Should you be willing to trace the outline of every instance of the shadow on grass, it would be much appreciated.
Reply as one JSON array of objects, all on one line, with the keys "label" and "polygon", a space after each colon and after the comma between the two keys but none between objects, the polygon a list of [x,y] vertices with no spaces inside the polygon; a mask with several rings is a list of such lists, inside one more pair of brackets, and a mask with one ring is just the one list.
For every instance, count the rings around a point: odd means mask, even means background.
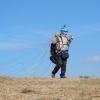
[{"label": "shadow on grass", "polygon": [[24,88],[26,89],[24,89],[20,92],[25,94],[29,93],[33,93],[36,94],[36,91],[28,89]]}]

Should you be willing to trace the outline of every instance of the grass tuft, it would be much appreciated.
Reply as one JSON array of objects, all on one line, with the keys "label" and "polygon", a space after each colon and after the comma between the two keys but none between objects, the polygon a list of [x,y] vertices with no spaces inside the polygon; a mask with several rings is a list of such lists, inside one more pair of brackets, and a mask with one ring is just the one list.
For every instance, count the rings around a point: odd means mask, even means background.
[{"label": "grass tuft", "polygon": [[24,88],[26,89],[23,89],[21,93],[27,94],[25,93],[32,93],[30,92],[35,93],[37,92],[29,89]]}]

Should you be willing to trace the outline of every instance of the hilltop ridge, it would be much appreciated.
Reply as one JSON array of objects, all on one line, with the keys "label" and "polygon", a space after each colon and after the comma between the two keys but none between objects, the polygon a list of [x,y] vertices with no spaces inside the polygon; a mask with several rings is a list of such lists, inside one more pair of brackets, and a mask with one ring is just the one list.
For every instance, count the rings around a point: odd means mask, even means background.
[{"label": "hilltop ridge", "polygon": [[15,78],[3,76],[0,76],[0,100],[100,100],[100,78],[87,78],[89,79],[83,78],[67,78],[66,79],[54,78],[56,79],[48,78]]}]

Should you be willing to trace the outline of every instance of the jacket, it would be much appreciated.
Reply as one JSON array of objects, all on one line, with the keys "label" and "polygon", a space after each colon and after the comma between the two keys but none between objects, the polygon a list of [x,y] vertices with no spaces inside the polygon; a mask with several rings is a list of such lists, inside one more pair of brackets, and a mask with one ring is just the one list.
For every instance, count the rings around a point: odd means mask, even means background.
[{"label": "jacket", "polygon": [[60,36],[56,37],[56,36],[52,39],[52,43],[55,44],[56,44],[57,51],[58,50],[64,51],[68,50],[68,46],[70,45],[71,41],[71,40],[67,38],[67,37],[62,34]]}]

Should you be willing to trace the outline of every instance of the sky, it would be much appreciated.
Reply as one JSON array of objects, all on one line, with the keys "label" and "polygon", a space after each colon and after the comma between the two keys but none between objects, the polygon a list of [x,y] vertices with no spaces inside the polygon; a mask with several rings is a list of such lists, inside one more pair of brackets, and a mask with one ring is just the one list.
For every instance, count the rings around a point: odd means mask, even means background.
[{"label": "sky", "polygon": [[[50,54],[50,43],[56,32],[60,33],[60,29],[65,23],[69,31],[67,36],[68,38],[71,34],[74,38],[74,39],[71,44],[69,50],[69,58],[67,62],[67,66],[66,75],[69,78],[76,78],[81,76],[100,77],[100,38],[100,0],[0,0],[0,76],[24,77],[51,77],[51,73],[53,69],[56,66],[49,60]],[[56,77],[60,77],[60,69],[59,71],[56,75]]]}]

